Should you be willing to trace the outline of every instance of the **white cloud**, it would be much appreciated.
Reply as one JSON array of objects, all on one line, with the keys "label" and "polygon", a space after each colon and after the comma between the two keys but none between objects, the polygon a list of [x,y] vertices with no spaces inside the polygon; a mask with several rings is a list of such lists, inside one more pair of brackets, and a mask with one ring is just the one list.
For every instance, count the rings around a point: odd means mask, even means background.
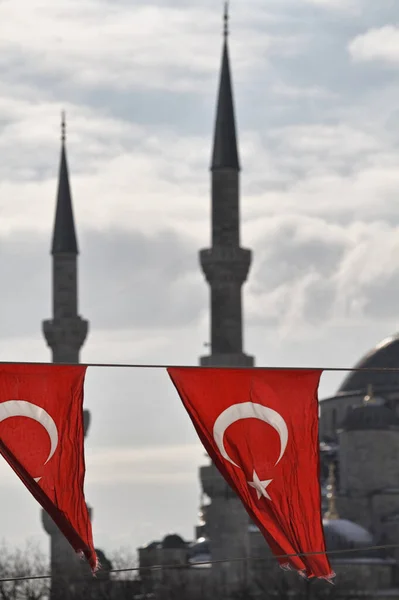
[{"label": "white cloud", "polygon": [[361,4],[361,0],[304,0],[305,2],[313,5],[319,7],[333,10],[337,10],[341,12],[347,12],[352,13],[357,12],[360,8]]},{"label": "white cloud", "polygon": [[316,99],[334,98],[334,93],[317,85],[313,86],[302,87],[289,85],[283,82],[281,82],[272,85],[271,89],[274,94],[284,97],[287,97],[295,99],[302,98]]},{"label": "white cloud", "polygon": [[387,219],[396,223],[399,215],[394,201],[399,185],[398,165],[399,159],[396,138],[392,131],[384,128],[377,118],[377,122],[348,123],[342,122],[335,124],[297,124],[271,128],[267,134],[253,136],[245,147],[244,163],[251,166],[250,174],[245,169],[243,203],[248,220],[244,227],[245,235],[260,235],[262,231],[261,223],[264,216],[304,214],[316,217],[329,218],[332,222]]},{"label": "white cloud", "polygon": [[[221,29],[220,14],[206,7],[185,9],[168,6],[162,8],[153,4],[101,3],[96,0],[86,0],[82,2],[61,0],[55,4],[48,0],[25,2],[23,10],[10,0],[0,3],[0,20],[7,23],[7,29],[0,42],[1,54],[20,76],[34,69],[37,75],[50,76],[56,78],[68,77],[76,85],[86,88],[101,85],[105,85],[122,90],[135,85],[148,89],[203,92],[205,79],[216,72],[215,56],[220,44],[216,28]],[[289,41],[267,35],[245,35],[245,26],[235,41],[236,67],[238,72],[261,60],[268,49],[276,45],[286,52]],[[36,24],[35,30],[31,28],[32,19]]]},{"label": "white cloud", "polygon": [[388,64],[395,65],[399,64],[399,27],[391,25],[387,25],[380,28],[371,29],[363,34],[359,35],[352,40],[349,45],[349,51],[351,56],[354,60],[359,62],[376,61],[384,62]]},{"label": "white cloud", "polygon": [[[206,166],[209,161],[209,145],[204,138],[179,136],[165,128],[144,127],[106,116],[94,110],[66,105],[69,117],[68,138],[68,152],[75,211],[79,228],[94,225],[100,229],[122,224],[126,227],[141,222],[148,232],[176,223],[175,214],[182,220],[206,208],[202,199],[207,193],[207,181],[198,176],[198,165]],[[57,102],[37,104],[35,102],[3,100],[3,113],[6,124],[0,140],[0,151],[7,152],[8,160],[0,168],[0,210],[2,215],[0,230],[4,233],[33,227],[39,231],[50,233],[53,222],[59,158],[59,106]],[[162,220],[153,221],[153,213],[161,209]]]},{"label": "white cloud", "polygon": [[396,315],[396,302],[393,293],[399,278],[399,226],[391,226],[383,222],[373,221],[366,223],[353,221],[349,224],[334,224],[324,219],[297,215],[265,219],[258,224],[268,244],[257,243],[254,270],[249,284],[247,314],[250,321],[273,325],[285,340],[304,335],[307,329],[317,328],[326,323],[353,324],[357,322],[366,324],[371,319],[390,322]]},{"label": "white cloud", "polygon": [[151,483],[172,485],[177,482],[191,484],[196,483],[197,476],[196,471],[199,465],[204,462],[204,450],[200,443],[196,444],[175,446],[153,446],[145,448],[96,448],[86,453],[86,461],[88,474],[87,479],[88,485],[103,483],[117,485],[122,482],[132,482],[138,484]]}]

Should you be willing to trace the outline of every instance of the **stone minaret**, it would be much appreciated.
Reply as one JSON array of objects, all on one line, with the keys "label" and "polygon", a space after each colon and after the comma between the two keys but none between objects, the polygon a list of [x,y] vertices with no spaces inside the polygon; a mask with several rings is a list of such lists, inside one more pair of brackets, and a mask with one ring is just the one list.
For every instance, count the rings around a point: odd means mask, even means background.
[{"label": "stone minaret", "polygon": [[200,263],[206,279],[210,286],[211,298],[211,354],[201,358],[201,366],[253,366],[253,358],[243,353],[242,301],[241,288],[247,277],[251,261],[251,251],[240,247],[240,214],[239,205],[240,187],[239,183],[240,171],[228,48],[228,15],[226,6],[225,14],[224,39],[212,159],[211,168],[212,210],[212,248],[200,250]]},{"label": "stone minaret", "polygon": [[[200,250],[200,262],[206,279],[210,286],[211,304],[211,354],[200,358],[202,367],[249,367],[254,365],[253,357],[246,355],[243,350],[242,287],[247,277],[251,261],[251,251],[240,247],[240,212],[239,208],[240,190],[239,184],[240,170],[228,45],[228,7],[226,2],[224,18],[224,37],[211,170],[212,204],[212,248]],[[249,518],[239,499],[225,482],[213,464],[201,468],[200,474],[203,491],[212,502],[206,508],[205,533],[209,537],[212,560],[218,561],[228,558],[248,557],[248,534]],[[245,582],[247,574],[244,562],[221,563],[212,567],[215,585],[224,588],[227,595],[235,587]],[[223,597],[223,588],[218,594]]]},{"label": "stone minaret", "polygon": [[[71,197],[66,151],[66,130],[64,114],[62,118],[61,152],[56,210],[51,252],[53,267],[52,295],[53,299],[53,319],[43,321],[43,331],[46,341],[52,352],[52,363],[79,363],[80,350],[86,338],[88,330],[88,322],[78,315],[78,269],[77,265],[78,249]],[[67,599],[77,579],[90,573],[86,563],[79,559],[75,552],[45,511],[42,512],[43,525],[51,540],[51,600]],[[86,435],[90,416],[88,411],[84,411]]]},{"label": "stone minaret", "polygon": [[80,352],[88,332],[88,322],[80,317],[78,313],[78,267],[77,263],[78,251],[77,239],[74,221],[65,144],[65,120],[63,115],[62,123],[61,152],[56,210],[51,253],[53,260],[53,318],[43,322],[43,330],[46,341],[52,352],[53,363],[78,363]]}]

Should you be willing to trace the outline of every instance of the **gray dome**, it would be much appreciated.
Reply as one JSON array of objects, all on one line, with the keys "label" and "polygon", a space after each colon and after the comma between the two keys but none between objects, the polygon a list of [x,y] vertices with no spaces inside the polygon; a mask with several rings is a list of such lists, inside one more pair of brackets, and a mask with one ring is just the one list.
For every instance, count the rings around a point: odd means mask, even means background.
[{"label": "gray dome", "polygon": [[352,408],[347,414],[340,428],[345,431],[368,430],[387,430],[399,427],[399,419],[395,412],[385,405],[369,404]]},{"label": "gray dome", "polygon": [[157,548],[160,547],[161,543],[158,541],[153,541],[144,546],[142,547],[145,548],[147,550],[152,550]]},{"label": "gray dome", "polygon": [[[366,371],[353,371],[348,374],[338,391],[338,394],[353,392],[365,393],[368,385],[371,384],[374,390],[395,389],[399,389],[399,371],[379,371],[374,372]],[[399,334],[384,340],[380,343],[364,357],[360,361],[355,367],[356,369],[377,368],[399,368]]]},{"label": "gray dome", "polygon": [[[326,547],[327,551],[340,552],[336,557],[337,559],[341,558],[355,558],[364,557],[378,558],[376,551],[369,551],[365,550],[358,552],[344,552],[360,548],[366,549],[374,544],[374,540],[371,533],[359,525],[348,520],[342,519],[331,519],[333,520],[324,519],[323,525]],[[334,554],[330,557],[334,560]]]},{"label": "gray dome", "polygon": [[182,549],[186,548],[186,543],[182,538],[182,537],[176,534],[170,534],[165,537],[162,542],[162,548],[165,549]]},{"label": "gray dome", "polygon": [[203,537],[199,539],[191,545],[189,552],[189,562],[194,565],[201,563],[205,563],[211,560],[211,556],[209,540]]},{"label": "gray dome", "polygon": [[198,540],[191,545],[189,555],[191,556],[189,557],[194,556],[199,554],[203,555],[204,554],[210,554],[210,549],[209,540],[206,538],[199,538]]}]

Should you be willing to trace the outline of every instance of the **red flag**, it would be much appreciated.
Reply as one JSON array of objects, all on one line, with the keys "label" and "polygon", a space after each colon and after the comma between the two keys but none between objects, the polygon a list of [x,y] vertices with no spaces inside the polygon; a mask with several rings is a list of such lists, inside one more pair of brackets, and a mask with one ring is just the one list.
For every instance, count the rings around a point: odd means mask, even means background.
[{"label": "red flag", "polygon": [[35,498],[47,512],[76,551],[85,555],[93,571],[97,569],[97,559],[93,544],[91,524],[83,492],[85,469],[84,454],[83,389],[86,367],[79,366],[31,365],[0,365],[0,452]]},{"label": "red flag", "polygon": [[294,568],[307,577],[331,578],[333,574],[326,554],[321,513],[321,497],[319,477],[318,406],[317,392],[321,371],[219,369],[207,368],[169,368],[168,372],[203,444],[214,463],[230,486],[236,491],[253,521],[257,524],[275,555],[310,553],[321,553],[308,556],[279,559],[281,566]]}]

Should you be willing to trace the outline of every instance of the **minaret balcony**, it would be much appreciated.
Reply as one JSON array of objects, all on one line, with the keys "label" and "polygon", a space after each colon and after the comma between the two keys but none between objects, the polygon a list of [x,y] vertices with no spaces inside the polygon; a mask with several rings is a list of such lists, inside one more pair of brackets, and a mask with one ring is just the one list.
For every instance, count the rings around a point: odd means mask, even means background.
[{"label": "minaret balcony", "polygon": [[45,338],[48,345],[52,349],[60,345],[68,346],[79,349],[81,348],[87,336],[88,330],[88,321],[83,319],[79,316],[73,316],[75,317],[68,318],[45,320],[42,325]]},{"label": "minaret balcony", "polygon": [[200,467],[200,477],[203,491],[211,500],[220,497],[227,498],[236,497],[236,493],[232,489],[226,482],[212,462],[210,465]]},{"label": "minaret balcony", "polygon": [[212,352],[210,355],[202,356],[200,359],[200,363],[202,367],[219,367],[242,368],[249,368],[254,366],[254,357],[243,353],[231,353],[221,354]]},{"label": "minaret balcony", "polygon": [[[47,534],[51,536],[64,536],[60,530],[48,513],[42,508],[41,513],[43,527]],[[89,519],[92,520],[92,508],[88,505]]]},{"label": "minaret balcony", "polygon": [[200,260],[201,266],[209,285],[228,282],[236,282],[242,284],[246,280],[249,270],[251,262],[251,251],[240,247],[218,246],[213,246],[212,248],[200,250]]}]

